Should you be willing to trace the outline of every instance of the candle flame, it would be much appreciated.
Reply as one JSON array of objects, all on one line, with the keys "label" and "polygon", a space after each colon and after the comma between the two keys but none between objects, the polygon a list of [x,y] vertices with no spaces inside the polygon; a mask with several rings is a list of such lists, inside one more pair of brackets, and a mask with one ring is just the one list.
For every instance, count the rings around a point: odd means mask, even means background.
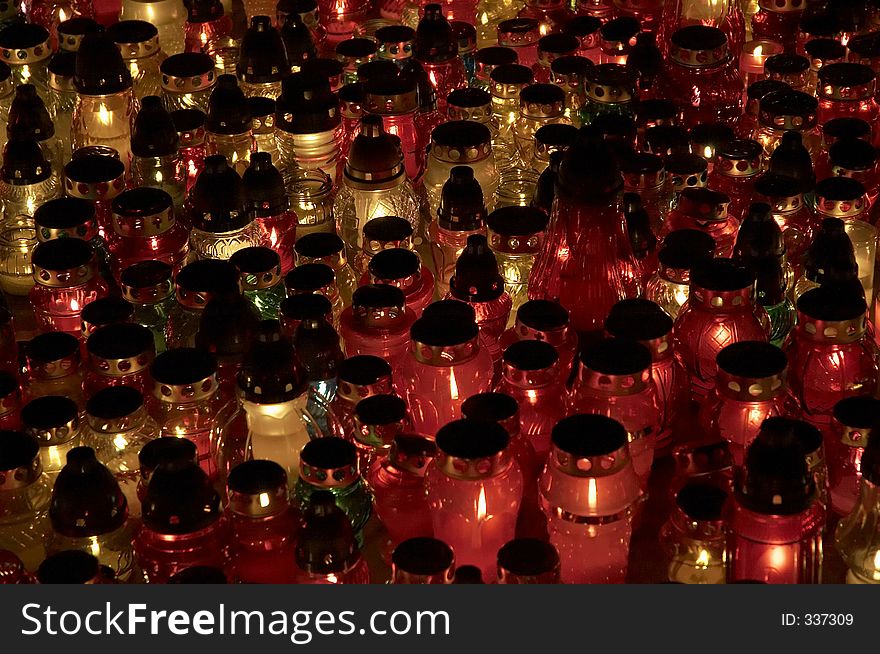
[{"label": "candle flame", "polygon": [[755,47],[755,48],[753,52],[753,56],[757,58],[762,56],[763,52],[763,46],[764,45],[760,44]]},{"label": "candle flame", "polygon": [[710,557],[708,551],[704,549],[701,549],[697,558],[695,562],[695,567],[707,568],[709,564]]},{"label": "candle flame", "polygon": [[781,570],[785,568],[787,562],[786,549],[783,547],[774,547],[771,552],[770,561],[774,569]]},{"label": "candle flame", "polygon": [[119,451],[123,450],[128,444],[127,440],[122,434],[118,434],[113,438],[113,443],[116,449]]},{"label": "candle flame", "polygon": [[90,549],[93,556],[97,558],[101,553],[101,547],[99,542],[95,538],[90,544]]},{"label": "candle flame", "polygon": [[71,299],[70,307],[72,311],[76,311],[80,310],[80,306],[79,302],[75,299]]},{"label": "candle flame", "polygon": [[451,399],[455,400],[459,400],[459,392],[456,379],[454,370],[450,369],[450,393]]},{"label": "candle flame", "polygon": [[59,8],[59,22],[63,22],[67,20],[67,17],[66,13],[62,7],[60,10]]},{"label": "candle flame", "polygon": [[486,519],[487,515],[487,508],[486,503],[485,488],[481,485],[477,506],[477,516],[478,522],[482,522]]},{"label": "candle flame", "polygon": [[112,119],[110,113],[105,105],[101,103],[98,110],[98,119],[101,124],[106,126],[110,124]]},{"label": "candle flame", "polygon": [[269,494],[264,492],[259,494],[259,501],[260,507],[265,507],[269,506],[270,502]]},{"label": "candle flame", "polygon": [[713,151],[711,146],[707,145],[706,145],[703,152],[704,154],[704,158],[708,159],[712,157],[713,155]]},{"label": "candle flame", "polygon": [[588,491],[588,507],[593,508],[597,507],[598,501],[598,496],[596,478],[589,478]]}]

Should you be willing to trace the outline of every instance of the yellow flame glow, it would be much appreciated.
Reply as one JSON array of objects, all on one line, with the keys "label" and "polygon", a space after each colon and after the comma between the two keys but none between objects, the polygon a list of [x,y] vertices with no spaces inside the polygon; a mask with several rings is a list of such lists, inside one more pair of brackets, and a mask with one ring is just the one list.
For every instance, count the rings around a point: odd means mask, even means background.
[{"label": "yellow flame glow", "polygon": [[459,390],[458,388],[454,370],[450,370],[450,395],[453,400],[457,400],[459,397]]},{"label": "yellow flame glow", "polygon": [[486,501],[485,488],[481,485],[480,493],[478,498],[477,509],[477,518],[480,523],[485,520],[487,516],[487,506]]},{"label": "yellow flame glow", "polygon": [[102,102],[98,109],[98,119],[101,124],[106,126],[110,124],[112,119],[110,111],[107,108]]},{"label": "yellow flame glow", "polygon": [[62,7],[60,10],[59,8],[59,22],[63,22],[67,20],[67,17],[66,13]]},{"label": "yellow flame glow", "polygon": [[701,549],[697,558],[695,562],[696,567],[707,568],[709,564],[710,558],[708,551],[704,549]]},{"label": "yellow flame glow", "polygon": [[704,158],[708,159],[712,157],[714,153],[712,147],[708,145],[704,147]]},{"label": "yellow flame glow", "polygon": [[259,494],[259,501],[260,507],[265,507],[269,506],[270,502],[269,494],[264,492]]},{"label": "yellow flame glow", "polygon": [[757,58],[761,57],[763,53],[763,46],[764,45],[760,44],[755,47],[755,48],[753,52],[753,57]]}]

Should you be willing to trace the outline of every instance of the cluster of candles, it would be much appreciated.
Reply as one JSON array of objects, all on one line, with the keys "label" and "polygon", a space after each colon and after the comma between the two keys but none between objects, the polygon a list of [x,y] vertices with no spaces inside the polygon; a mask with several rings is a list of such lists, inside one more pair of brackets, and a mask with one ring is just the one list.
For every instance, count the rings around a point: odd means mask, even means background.
[{"label": "cluster of candles", "polygon": [[[879,334],[872,323],[878,218],[880,3],[795,0],[525,0],[448,0],[441,4],[388,0],[261,0],[123,0],[118,19],[100,25],[90,0],[28,0],[0,17],[0,125],[7,135],[0,172],[0,583],[369,583],[385,561],[393,583],[620,583],[626,581],[631,535],[666,496],[673,509],[658,534],[668,582],[820,583],[824,543],[833,544],[846,564],[848,583],[880,583],[880,463]],[[654,462],[672,456],[676,472],[658,486]]]}]

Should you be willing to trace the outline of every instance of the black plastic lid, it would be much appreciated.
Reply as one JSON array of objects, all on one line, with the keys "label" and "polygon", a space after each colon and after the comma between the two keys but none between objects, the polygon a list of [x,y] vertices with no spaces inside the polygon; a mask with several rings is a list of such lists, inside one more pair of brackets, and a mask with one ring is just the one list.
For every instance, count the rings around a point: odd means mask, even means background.
[{"label": "black plastic lid", "polygon": [[135,120],[132,133],[131,144],[132,153],[139,157],[162,157],[176,154],[179,146],[179,135],[171,116],[165,108],[160,97],[151,95],[141,99],[140,109]]},{"label": "black plastic lid", "polygon": [[412,340],[425,345],[436,347],[449,347],[461,345],[478,337],[478,329],[476,323],[461,315],[456,315],[452,312],[448,315],[443,315],[439,311],[432,314],[424,315],[413,323],[410,332]]},{"label": "black plastic lid", "polygon": [[127,359],[137,357],[153,351],[155,346],[152,332],[147,328],[139,324],[120,322],[115,324],[109,324],[98,328],[89,336],[86,345],[88,352],[92,355],[101,359]]},{"label": "black plastic lid", "polygon": [[239,274],[234,265],[228,261],[213,259],[201,259],[188,264],[181,269],[175,280],[176,284],[181,287],[193,292],[224,293],[231,293],[238,289]]},{"label": "black plastic lid", "polygon": [[470,87],[465,87],[452,90],[447,97],[447,103],[451,106],[466,108],[476,108],[486,106],[491,104],[491,95],[486,91],[480,88]]},{"label": "black plastic lid", "polygon": [[605,338],[588,347],[581,353],[580,358],[582,365],[591,370],[608,376],[636,375],[651,367],[651,354],[647,347],[637,341],[625,338]]},{"label": "black plastic lid", "polygon": [[0,471],[12,471],[17,469],[30,467],[39,455],[39,444],[35,438],[23,432],[6,430],[0,430]]},{"label": "black plastic lid", "polygon": [[676,152],[681,153],[687,152],[689,148],[689,142],[687,130],[683,127],[678,125],[664,124],[660,124],[646,128],[644,136],[646,146],[652,153],[664,155]]},{"label": "black plastic lid", "polygon": [[[814,480],[808,468],[806,455],[813,452],[804,446],[804,442],[815,440],[818,430],[804,422],[786,418],[768,418],[762,425],[758,435],[747,450],[743,483],[737,490],[738,499],[748,508],[764,515],[791,515],[807,510],[815,500],[816,489]],[[821,434],[817,436],[821,444]]]},{"label": "black plastic lid", "polygon": [[280,257],[277,252],[268,247],[260,246],[252,246],[237,251],[230,257],[229,261],[241,272],[247,274],[259,274],[274,271],[280,264]]},{"label": "black plastic lid", "polygon": [[483,192],[479,183],[475,178],[473,169],[469,166],[454,166],[450,171],[449,177],[442,187],[440,202],[437,211],[439,225],[444,229],[455,231],[475,231],[482,228],[485,222],[487,212],[484,201]]},{"label": "black plastic lid", "polygon": [[609,196],[617,193],[622,186],[622,179],[617,160],[612,151],[599,132],[588,127],[582,127],[575,142],[567,149],[560,165],[556,190],[557,194],[566,196],[575,201],[588,203],[605,202]]},{"label": "black plastic lid", "polygon": [[110,182],[118,179],[125,174],[125,165],[117,158],[99,155],[89,155],[81,157],[73,158],[64,165],[64,176],[74,182],[88,184],[97,184],[103,182]]},{"label": "black plastic lid", "polygon": [[185,534],[205,529],[216,521],[222,514],[220,497],[213,487],[206,473],[197,465],[189,461],[175,460],[171,462],[160,464],[153,473],[148,484],[146,495],[142,503],[143,522],[145,527],[161,534]]},{"label": "black plastic lid", "polygon": [[227,296],[221,295],[212,297],[202,312],[195,340],[196,347],[203,348],[220,359],[231,357],[237,360],[248,350],[254,333],[260,321],[260,312],[249,299],[238,292]]},{"label": "black plastic lid", "polygon": [[835,176],[824,179],[817,184],[815,188],[816,197],[826,200],[837,201],[853,201],[865,196],[865,186],[859,181],[851,177]]},{"label": "black plastic lid", "polygon": [[59,271],[69,270],[87,265],[94,255],[93,246],[88,242],[80,239],[70,238],[56,239],[40,243],[33,249],[32,261],[35,266],[46,270]]},{"label": "black plastic lid", "polygon": [[690,482],[684,485],[676,494],[675,499],[676,505],[689,519],[700,522],[716,522],[722,519],[722,511],[728,496],[727,492],[720,487],[710,484]]},{"label": "black plastic lid", "polygon": [[454,562],[454,554],[452,548],[442,541],[431,537],[415,537],[403,541],[394,548],[391,559],[393,567],[410,575],[425,576],[441,575],[450,569]]},{"label": "black plastic lid", "polygon": [[81,315],[83,323],[94,329],[108,325],[127,322],[131,319],[134,313],[134,307],[128,302],[117,296],[108,296],[91,301],[84,306]]},{"label": "black plastic lid", "polygon": [[192,566],[182,570],[171,576],[168,580],[167,584],[225,584],[229,583],[223,570],[215,567],[207,566]]},{"label": "black plastic lid", "polygon": [[564,55],[553,60],[550,67],[551,73],[556,75],[575,76],[578,78],[584,78],[587,72],[594,64],[588,58],[577,55]]},{"label": "black plastic lid", "polygon": [[56,361],[73,356],[79,351],[80,343],[76,337],[65,332],[46,332],[35,336],[24,346],[24,351],[28,359],[47,363]]},{"label": "black plastic lid", "polygon": [[569,324],[569,312],[560,304],[553,300],[528,300],[518,308],[516,316],[517,321],[536,331],[545,332],[561,329]]},{"label": "black plastic lid", "polygon": [[772,257],[781,260],[785,253],[785,244],[781,231],[772,214],[772,209],[770,205],[762,202],[756,202],[751,204],[740,226],[737,236],[734,249],[734,258],[748,260]]},{"label": "black plastic lid", "polygon": [[878,159],[878,150],[868,142],[860,138],[847,138],[835,141],[828,149],[828,155],[831,164],[848,171],[869,171],[876,166]]},{"label": "black plastic lid", "polygon": [[857,280],[858,274],[858,267],[855,257],[853,245],[845,230],[845,223],[837,218],[825,218],[822,222],[803,258],[805,274],[807,278],[820,284],[828,282],[840,282]]},{"label": "black plastic lid", "polygon": [[470,148],[491,142],[491,132],[487,126],[473,121],[458,120],[446,122],[434,128],[431,134],[431,138],[436,144],[453,148]]},{"label": "black plastic lid", "polygon": [[839,87],[853,87],[866,85],[875,80],[876,76],[871,67],[863,64],[846,62],[840,62],[836,63],[831,63],[821,67],[818,73],[819,83],[831,85]]},{"label": "black plastic lid", "polygon": [[353,292],[352,299],[352,306],[357,307],[372,308],[379,309],[384,308],[401,307],[405,305],[405,295],[399,288],[385,284],[368,284],[358,288]]},{"label": "black plastic lid", "polygon": [[519,58],[513,49],[507,47],[494,45],[478,49],[474,55],[476,63],[495,67],[503,65],[515,64]]},{"label": "black plastic lid", "polygon": [[74,85],[78,93],[86,95],[108,95],[122,92],[132,88],[132,79],[128,66],[124,63],[119,48],[107,34],[91,33],[84,36],[77,53],[74,81]]},{"label": "black plastic lid", "polygon": [[309,263],[296,266],[287,273],[284,280],[285,287],[290,291],[305,292],[313,292],[322,289],[335,283],[335,273],[331,267],[322,263]]},{"label": "black plastic lid", "polygon": [[719,28],[703,25],[690,25],[679,29],[674,32],[671,37],[671,42],[680,48],[693,51],[707,51],[716,50],[724,46],[728,41],[727,36],[723,30]]},{"label": "black plastic lid", "polygon": [[157,383],[173,386],[179,386],[195,384],[202,381],[216,373],[217,365],[215,357],[206,350],[197,348],[176,348],[160,353],[150,366],[150,374]]},{"label": "black plastic lid", "polygon": [[23,138],[32,138],[39,142],[51,138],[55,133],[55,127],[43,100],[38,94],[36,87],[32,84],[22,84],[17,87],[8,115],[7,134],[10,138],[16,139]]},{"label": "black plastic lid", "polygon": [[510,439],[507,431],[497,422],[472,419],[459,419],[450,422],[439,429],[436,435],[436,443],[439,450],[449,456],[462,459],[473,460],[492,457],[503,451],[508,445]]},{"label": "black plastic lid", "polygon": [[271,460],[249,460],[238,464],[230,471],[227,482],[228,490],[247,495],[258,495],[262,493],[274,493],[277,489],[287,485],[287,475],[283,467]]},{"label": "black plastic lid", "polygon": [[[328,75],[316,70],[324,60],[312,59],[304,63],[300,72],[289,75],[282,81],[282,93],[276,100],[276,127],[288,132],[300,134],[320,133],[334,129],[341,121],[338,97],[331,91]],[[331,59],[331,63],[338,66],[338,75],[342,75],[341,64]]]},{"label": "black plastic lid", "polygon": [[[621,114],[607,113],[595,117],[589,125],[599,131],[605,139],[629,142],[635,139],[637,131],[635,120],[630,116]],[[539,133],[556,132],[558,145],[570,146],[574,141],[577,135],[577,129],[570,125],[552,124],[538,128],[534,138],[540,143],[548,143],[546,136],[539,136]]]},{"label": "black plastic lid", "polygon": [[755,190],[757,194],[770,198],[788,198],[798,196],[805,192],[802,184],[793,178],[784,175],[767,172],[759,176],[755,183]]},{"label": "black plastic lid", "polygon": [[505,291],[503,278],[499,272],[497,261],[494,254],[489,247],[486,236],[482,234],[473,234],[468,237],[466,245],[456,261],[455,272],[450,280],[450,293],[457,299],[472,302],[487,302],[499,298]]},{"label": "black plastic lid", "polygon": [[328,470],[354,466],[357,460],[357,451],[354,445],[345,439],[333,436],[310,440],[303,448],[300,457],[303,464],[317,469]]},{"label": "black plastic lid", "polygon": [[569,454],[580,458],[593,457],[611,454],[624,447],[627,442],[627,433],[623,426],[616,420],[609,417],[597,414],[574,414],[562,419],[553,427],[551,436],[553,445],[560,450]]},{"label": "black plastic lid", "polygon": [[550,218],[544,211],[535,207],[519,206],[509,206],[497,209],[490,213],[486,221],[487,225],[492,232],[506,236],[527,236],[545,232]]},{"label": "black plastic lid", "polygon": [[363,232],[365,240],[386,243],[405,241],[413,235],[414,229],[410,222],[403,218],[396,216],[381,216],[368,220],[363,227]]},{"label": "black plastic lid", "polygon": [[44,27],[35,23],[22,23],[16,22],[0,30],[0,48],[12,50],[17,49],[31,49],[50,40],[50,36],[49,31]]},{"label": "black plastic lid", "polygon": [[[260,96],[253,96],[247,98],[250,114],[254,119],[261,118],[265,118],[269,116],[274,116],[276,107],[276,103],[274,99]],[[260,153],[252,153],[252,161],[254,155]]]},{"label": "black plastic lid", "polygon": [[755,341],[741,341],[727,346],[720,350],[716,358],[718,367],[730,375],[737,377],[751,379],[761,379],[782,374],[787,367],[788,362],[785,353],[778,347],[767,342]]},{"label": "black plastic lid", "polygon": [[520,99],[523,104],[533,104],[550,105],[556,103],[562,103],[565,99],[565,92],[561,87],[547,83],[534,83],[522,89],[520,93]]},{"label": "black plastic lid", "polygon": [[285,189],[283,176],[272,163],[270,153],[264,152],[251,153],[250,164],[243,174],[242,178],[247,198],[256,217],[273,216],[287,211],[290,205],[288,196]]},{"label": "black plastic lid", "polygon": [[122,20],[113,24],[106,28],[106,34],[115,44],[133,44],[144,43],[158,36],[158,30],[156,26],[149,22],[141,20]]},{"label": "black plastic lid", "polygon": [[661,307],[652,301],[641,298],[632,298],[619,301],[613,305],[604,323],[605,330],[612,336],[640,341],[652,341],[669,335],[672,330],[673,320]]},{"label": "black plastic lid", "polygon": [[193,226],[203,231],[218,233],[228,232],[243,228],[249,224],[252,218],[243,182],[238,174],[228,163],[224,155],[212,155],[205,158],[205,166],[197,178],[189,196],[190,210]]},{"label": "black plastic lid", "polygon": [[455,58],[458,54],[457,40],[449,23],[443,13],[441,5],[433,3],[425,5],[423,15],[417,26],[413,46],[413,55],[415,59],[427,63],[442,63]]},{"label": "black plastic lid", "polygon": [[855,288],[836,284],[834,285],[825,285],[808,290],[797,299],[797,310],[810,318],[818,320],[832,322],[851,321],[863,316],[867,310],[867,306],[864,296],[860,296]]},{"label": "black plastic lid", "polygon": [[139,219],[145,221],[161,212],[172,209],[173,201],[169,193],[161,189],[153,187],[138,187],[124,191],[114,198],[111,205],[114,214],[124,218]]},{"label": "black plastic lid", "polygon": [[84,230],[77,235],[86,236],[85,228],[96,219],[96,211],[94,203],[81,198],[69,197],[59,197],[47,201],[38,207],[33,215],[36,226],[53,230],[69,230],[80,227]]},{"label": "black plastic lid", "polygon": [[403,422],[407,418],[408,410],[406,402],[398,396],[393,394],[376,394],[361,400],[355,405],[354,414],[360,423],[366,425],[385,425]]},{"label": "black plastic lid", "polygon": [[483,584],[482,573],[481,569],[474,565],[463,565],[457,567],[454,575],[453,584]]},{"label": "black plastic lid", "polygon": [[201,23],[213,21],[218,19],[224,15],[224,10],[220,0],[187,0],[185,6],[188,12],[187,22],[194,23]]},{"label": "black plastic lid", "polygon": [[505,364],[521,371],[535,371],[548,369],[558,361],[559,357],[555,348],[548,343],[536,340],[521,340],[512,344],[505,349],[502,357]]},{"label": "black plastic lid", "polygon": [[142,475],[148,477],[161,465],[176,462],[186,462],[196,464],[198,460],[198,451],[194,442],[186,438],[167,436],[151,439],[144,445],[138,454],[138,459]]},{"label": "black plastic lid", "polygon": [[305,61],[317,58],[317,51],[311,30],[306,26],[298,12],[289,12],[286,17],[284,23],[280,28],[280,32],[288,62],[291,66],[302,65]]},{"label": "black plastic lid", "polygon": [[368,266],[369,273],[378,280],[393,280],[402,279],[417,274],[421,268],[421,261],[416,253],[402,248],[390,248],[377,253],[370,259]]},{"label": "black plastic lid", "polygon": [[841,424],[851,428],[871,429],[880,422],[880,400],[870,395],[859,395],[839,400],[833,407],[833,417]]},{"label": "black plastic lid", "polygon": [[334,255],[342,251],[345,245],[342,240],[337,234],[326,232],[316,232],[304,236],[296,241],[295,248],[297,255],[311,259],[319,259]]},{"label": "black plastic lid", "polygon": [[64,536],[74,538],[88,538],[109,533],[123,526],[127,518],[127,502],[114,475],[96,459],[94,450],[89,447],[76,447],[67,452],[66,463],[55,480],[48,514],[54,531]]},{"label": "black plastic lid", "polygon": [[836,140],[840,139],[851,138],[862,139],[870,137],[871,131],[871,126],[863,119],[851,117],[840,117],[830,119],[823,124],[822,129],[824,137],[830,137]]},{"label": "black plastic lid", "polygon": [[809,192],[816,184],[816,180],[811,157],[808,151],[803,144],[801,133],[790,130],[783,134],[781,141],[771,156],[768,169],[769,173],[788,177],[800,183],[801,192]]},{"label": "black plastic lid", "polygon": [[320,381],[335,378],[337,374],[337,367],[344,357],[340,346],[338,334],[331,324],[323,318],[317,319],[306,318],[297,326],[294,335],[294,348],[299,361],[305,371],[309,381]]},{"label": "black plastic lid", "polygon": [[[245,354],[237,379],[238,388],[243,392],[246,400],[260,404],[274,404],[288,401],[301,395],[306,390],[307,382],[294,352],[292,342],[283,334],[278,320],[263,320],[256,326],[250,348]],[[319,296],[301,296],[305,297],[321,297]]]},{"label": "black plastic lid", "polygon": [[769,76],[774,75],[785,76],[796,75],[804,73],[810,68],[810,61],[804,56],[792,53],[780,53],[767,58],[764,64],[765,75]]},{"label": "black plastic lid", "polygon": [[[308,506],[304,510],[302,529],[300,530],[295,552],[295,561],[298,568],[307,572],[320,575],[339,574],[353,566],[360,559],[360,555],[350,519],[336,504],[334,495],[329,491],[322,490],[311,493]],[[329,439],[323,438],[309,443],[313,443]]]},{"label": "black plastic lid", "polygon": [[373,385],[386,378],[390,378],[392,374],[392,368],[390,364],[380,357],[372,355],[357,355],[346,358],[340,362],[337,371],[339,381],[348,383],[356,387],[364,387]]},{"label": "black plastic lid", "polygon": [[80,550],[65,550],[48,556],[40,565],[37,571],[37,579],[40,584],[61,584],[80,585],[90,583],[104,574],[97,558],[92,555]]},{"label": "black plastic lid", "polygon": [[79,411],[76,403],[68,397],[56,395],[46,395],[29,401],[21,410],[21,421],[23,426],[30,430],[39,431],[45,431],[55,429],[76,421]]},{"label": "black plastic lid", "polygon": [[534,74],[530,68],[520,64],[513,63],[511,64],[503,64],[496,67],[490,74],[490,79],[498,84],[513,85],[526,85],[531,84],[534,79]]},{"label": "black plastic lid", "polygon": [[301,293],[285,298],[282,302],[279,309],[279,313],[283,318],[297,322],[309,319],[314,320],[321,318],[325,318],[332,313],[332,305],[329,299],[323,295],[311,293]]},{"label": "black plastic lid", "polygon": [[176,54],[170,56],[160,64],[160,70],[163,75],[170,77],[178,78],[199,77],[203,75],[209,75],[209,81],[214,80],[214,60],[208,55],[201,52],[184,52]]},{"label": "black plastic lid", "polygon": [[518,538],[508,542],[497,551],[497,563],[499,568],[516,577],[537,577],[551,573],[558,570],[560,566],[560,558],[555,546],[549,542],[536,538]]},{"label": "black plastic lid", "polygon": [[238,81],[234,75],[225,74],[219,76],[209,98],[207,110],[206,129],[210,132],[218,134],[242,134],[248,132],[252,125],[252,119],[248,102],[245,95],[238,85]]},{"label": "black plastic lid", "polygon": [[117,420],[132,415],[144,405],[144,395],[135,387],[121,385],[105,387],[95,392],[88,400],[86,406],[86,415],[103,420]]},{"label": "black plastic lid", "polygon": [[745,289],[755,283],[755,276],[745,265],[732,259],[716,258],[701,262],[692,269],[691,276],[691,285],[704,289],[714,291],[735,291]]},{"label": "black plastic lid", "polygon": [[424,310],[422,316],[428,318],[442,320],[448,318],[455,320],[462,320],[468,322],[475,322],[476,318],[475,309],[468,303],[458,300],[449,298],[436,301],[428,305]]},{"label": "black plastic lid", "polygon": [[5,182],[14,186],[20,186],[40,183],[50,177],[52,173],[51,164],[46,158],[38,143],[33,137],[23,136],[23,137],[8,141],[3,149],[2,164],[0,175]]},{"label": "black plastic lid", "polygon": [[[474,421],[503,423],[518,415],[519,405],[514,398],[505,392],[480,392],[470,396],[461,404],[461,411],[463,418]],[[539,341],[523,341],[521,343],[536,343]]]},{"label": "black plastic lid", "polygon": [[280,80],[289,73],[290,68],[284,42],[278,30],[273,27],[269,16],[252,16],[250,26],[245,33],[242,41],[237,64],[237,72],[245,82],[257,84],[276,82]]}]

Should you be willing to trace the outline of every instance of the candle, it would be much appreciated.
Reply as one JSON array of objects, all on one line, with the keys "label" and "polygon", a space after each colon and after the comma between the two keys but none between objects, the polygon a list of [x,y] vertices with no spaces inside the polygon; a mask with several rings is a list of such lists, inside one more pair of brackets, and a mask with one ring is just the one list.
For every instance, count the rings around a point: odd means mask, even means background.
[{"label": "candle", "polygon": [[745,87],[762,78],[764,74],[764,64],[769,57],[783,52],[783,46],[775,41],[763,39],[757,39],[745,43],[740,54],[740,72],[745,75]]}]

